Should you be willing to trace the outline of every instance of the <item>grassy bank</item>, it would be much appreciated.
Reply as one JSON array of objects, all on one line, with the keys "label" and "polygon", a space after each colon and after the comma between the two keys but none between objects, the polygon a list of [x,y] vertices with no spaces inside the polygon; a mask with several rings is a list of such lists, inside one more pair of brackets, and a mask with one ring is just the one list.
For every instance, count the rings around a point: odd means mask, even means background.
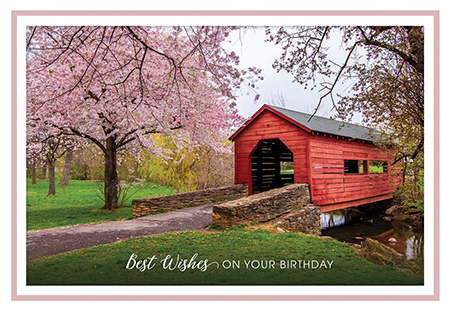
[{"label": "grassy bank", "polygon": [[[69,185],[63,190],[62,186],[56,186],[56,196],[47,197],[48,189],[48,180],[38,180],[36,185],[31,185],[31,180],[27,180],[27,230],[34,230],[88,223],[127,219],[132,217],[131,198],[125,203],[124,207],[119,209],[115,212],[101,211],[100,209],[103,205],[96,181],[89,181],[71,180]],[[138,191],[132,198],[137,198],[150,197],[162,195],[174,194],[176,190],[155,184],[150,184]]]},{"label": "grassy bank", "polygon": [[[320,238],[292,233],[272,233],[262,229],[254,230],[233,229],[225,231],[209,232],[194,231],[162,234],[153,236],[131,239],[116,243],[86,249],[27,262],[27,284],[32,285],[419,285],[423,284],[423,276],[410,276],[392,267],[376,265],[357,256],[351,247],[333,240],[324,240]],[[199,254],[195,261],[206,260],[211,264],[204,270],[200,268],[188,268],[184,271],[182,266],[172,270],[163,267],[161,260],[169,255],[174,258],[188,259],[187,264],[195,254]],[[135,261],[155,257],[150,266],[154,264],[153,268],[141,271],[135,267],[131,269],[126,269],[127,263],[130,267],[138,262],[129,261],[132,254],[137,255]],[[299,268],[298,260],[307,261],[333,261],[331,266],[319,268]],[[268,265],[266,269],[246,267],[245,263],[254,260],[255,265]],[[287,260],[294,260],[297,264],[296,268],[283,267]],[[232,260],[241,266],[225,269]],[[269,266],[272,259],[273,267]]]}]

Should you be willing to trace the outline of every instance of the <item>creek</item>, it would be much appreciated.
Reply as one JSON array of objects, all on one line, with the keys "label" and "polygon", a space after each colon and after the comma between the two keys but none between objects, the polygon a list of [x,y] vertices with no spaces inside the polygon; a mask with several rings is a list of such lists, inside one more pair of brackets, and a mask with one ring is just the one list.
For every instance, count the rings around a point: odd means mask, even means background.
[{"label": "creek", "polygon": [[415,259],[423,261],[423,228],[419,228],[403,223],[394,221],[392,222],[382,215],[365,211],[365,212],[352,210],[348,211],[339,211],[327,213],[323,213],[321,216],[322,236],[329,236],[339,241],[346,242],[358,246],[368,237],[376,240],[392,248],[409,260]]}]

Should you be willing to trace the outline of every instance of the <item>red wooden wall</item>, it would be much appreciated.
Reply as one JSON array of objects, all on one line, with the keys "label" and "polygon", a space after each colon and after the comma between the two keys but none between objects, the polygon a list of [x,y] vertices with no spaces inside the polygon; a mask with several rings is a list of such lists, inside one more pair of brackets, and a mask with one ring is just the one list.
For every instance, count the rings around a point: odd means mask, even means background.
[{"label": "red wooden wall", "polygon": [[308,133],[298,127],[269,111],[265,110],[244,129],[238,136],[234,138],[235,144],[235,184],[245,183],[249,183],[249,190],[251,190],[251,163],[250,156],[260,140],[273,139],[278,138],[294,153],[294,179],[295,183],[308,183],[307,156],[307,143]]},{"label": "red wooden wall", "polygon": [[322,212],[345,208],[353,206],[377,201],[392,198],[392,194],[399,182],[400,171],[388,165],[388,173],[344,174],[344,160],[369,160],[387,161],[391,165],[395,152],[381,149],[370,142],[353,141],[345,138],[315,133],[309,133],[293,123],[266,109],[236,134],[232,138],[235,143],[235,184],[247,183],[251,194],[252,185],[251,168],[251,155],[261,140],[279,139],[293,152],[294,160],[294,183],[308,183],[310,187],[311,199],[315,204],[322,207]]},{"label": "red wooden wall", "polygon": [[[361,204],[391,198],[394,190],[398,181],[398,170],[390,167],[394,156],[392,151],[382,149],[371,143],[367,143],[352,141],[346,139],[314,134],[310,137],[311,155],[312,179],[311,196],[315,204],[322,207],[322,211],[327,211],[349,207],[355,205],[355,201]],[[344,174],[344,159],[353,160],[366,160],[368,164],[370,160],[388,161],[388,173]]]}]

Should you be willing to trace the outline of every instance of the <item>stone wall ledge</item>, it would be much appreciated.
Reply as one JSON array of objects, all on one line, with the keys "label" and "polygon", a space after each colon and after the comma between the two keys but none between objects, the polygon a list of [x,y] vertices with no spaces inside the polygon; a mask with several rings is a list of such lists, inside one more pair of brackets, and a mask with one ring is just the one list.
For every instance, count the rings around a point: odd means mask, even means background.
[{"label": "stone wall ledge", "polygon": [[[281,188],[271,190],[224,203],[217,204],[213,206],[213,224],[221,226],[226,228],[232,226],[244,224],[249,224],[253,222],[264,222],[272,220],[286,214],[299,210],[305,211],[308,207],[312,207],[315,216],[318,207],[311,206],[309,188],[308,184],[292,184]],[[313,227],[318,227],[320,232],[320,217],[309,217]],[[291,218],[288,223],[292,229],[295,227]],[[320,207],[318,210],[320,216]],[[314,233],[318,231],[312,230]],[[298,228],[302,228],[300,225]]]},{"label": "stone wall ledge", "polygon": [[240,184],[232,186],[185,192],[177,194],[156,197],[135,199],[132,200],[133,216],[136,217],[141,217],[152,213],[153,212],[164,210],[165,211],[172,211],[184,208],[225,200],[240,198],[248,195],[248,188],[247,184]]}]

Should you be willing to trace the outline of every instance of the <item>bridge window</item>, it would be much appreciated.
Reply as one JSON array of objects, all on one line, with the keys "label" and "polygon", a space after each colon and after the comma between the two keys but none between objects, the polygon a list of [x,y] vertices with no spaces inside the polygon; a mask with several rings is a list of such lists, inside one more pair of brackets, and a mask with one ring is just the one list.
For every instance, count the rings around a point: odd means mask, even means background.
[{"label": "bridge window", "polygon": [[344,173],[349,174],[367,174],[368,172],[367,160],[344,160]]},{"label": "bridge window", "polygon": [[280,174],[294,174],[294,163],[292,162],[286,162],[282,161],[281,163],[280,161]]},{"label": "bridge window", "polygon": [[387,170],[388,166],[387,161],[369,161],[369,173],[387,173]]}]

